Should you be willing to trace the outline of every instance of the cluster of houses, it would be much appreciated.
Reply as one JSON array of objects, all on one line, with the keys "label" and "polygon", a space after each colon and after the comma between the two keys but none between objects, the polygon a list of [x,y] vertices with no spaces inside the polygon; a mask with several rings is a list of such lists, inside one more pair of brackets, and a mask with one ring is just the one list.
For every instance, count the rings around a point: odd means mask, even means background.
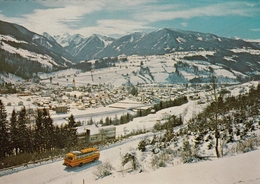
[{"label": "cluster of houses", "polygon": [[[49,83],[37,83],[25,82],[16,86],[16,88],[19,93],[15,94],[17,99],[9,98],[3,95],[0,98],[4,98],[7,107],[9,107],[9,116],[11,113],[13,108],[17,106],[16,111],[19,107],[24,106],[28,109],[45,109],[53,114],[54,112],[56,115],[69,113],[72,109],[85,110],[89,108],[95,108],[107,106],[123,100],[127,98],[140,103],[151,105],[159,102],[163,100],[175,99],[175,98],[186,94],[188,91],[194,88],[186,88],[186,86],[180,85],[161,85],[157,84],[153,85],[141,85],[135,86],[138,92],[135,96],[131,95],[131,87],[123,86],[115,88],[110,84],[89,84],[85,86],[76,86],[74,80],[70,86],[65,86]],[[93,130],[87,130],[79,134],[79,139],[83,140],[84,143],[95,142],[99,142],[108,139],[116,138],[115,128],[106,128],[100,129],[98,133]],[[8,102],[8,99],[12,99],[13,101]]]},{"label": "cluster of houses", "polygon": [[110,85],[102,84],[90,84],[86,86],[75,87],[71,89],[70,87],[62,86],[51,84],[40,83],[38,84],[32,84],[24,83],[22,90],[16,89],[20,92],[16,95],[19,98],[16,104],[9,102],[8,101],[7,106],[26,106],[26,101],[37,107],[44,107],[47,109],[55,111],[57,114],[62,113],[66,113],[70,111],[70,108],[76,108],[80,110],[84,110],[88,108],[95,108],[112,104],[127,97],[127,91],[123,89],[118,88],[113,90]]},{"label": "cluster of houses", "polygon": [[195,88],[188,88],[182,85],[158,85],[160,84],[141,85],[135,86],[138,92],[135,96],[131,95],[131,87],[123,86],[115,88],[110,84],[89,84],[85,86],[76,86],[74,80],[73,80],[72,84],[73,88],[69,87],[55,84],[37,83],[26,82],[17,86],[16,86],[18,93],[17,97],[21,100],[17,100],[16,104],[9,102],[6,103],[7,106],[26,106],[26,104],[31,104],[38,108],[41,107],[54,111],[56,114],[67,113],[72,109],[85,110],[89,108],[95,108],[107,106],[128,98],[144,104],[153,104],[157,103],[161,101],[172,99],[173,100],[177,97],[184,95],[191,92]]}]

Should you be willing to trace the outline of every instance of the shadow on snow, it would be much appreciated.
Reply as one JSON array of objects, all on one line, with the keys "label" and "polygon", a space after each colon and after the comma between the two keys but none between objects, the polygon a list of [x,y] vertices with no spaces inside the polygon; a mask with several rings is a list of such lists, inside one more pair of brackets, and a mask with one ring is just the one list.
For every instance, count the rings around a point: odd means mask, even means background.
[{"label": "shadow on snow", "polygon": [[97,160],[97,161],[84,164],[80,167],[79,166],[73,167],[65,166],[64,170],[68,172],[80,172],[84,170],[98,165],[102,163],[100,160]]}]

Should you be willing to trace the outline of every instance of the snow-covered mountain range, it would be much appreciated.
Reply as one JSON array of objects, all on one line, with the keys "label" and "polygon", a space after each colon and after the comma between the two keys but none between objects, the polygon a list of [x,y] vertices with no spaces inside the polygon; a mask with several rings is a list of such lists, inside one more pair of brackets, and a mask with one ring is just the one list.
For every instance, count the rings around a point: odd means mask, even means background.
[{"label": "snow-covered mountain range", "polygon": [[[194,63],[199,62],[206,66],[207,70],[212,66],[218,66],[227,72],[234,74],[239,73],[245,80],[258,79],[260,70],[260,43],[248,40],[226,38],[217,36],[212,34],[166,28],[161,29],[148,33],[137,32],[129,34],[117,39],[95,34],[86,38],[80,34],[70,35],[68,34],[52,36],[47,33],[40,35],[29,30],[19,25],[1,21],[0,32],[1,42],[0,47],[2,68],[0,72],[8,72],[20,76],[30,78],[33,73],[44,72],[48,72],[71,67],[76,64],[83,61],[98,60],[109,57],[125,57],[126,61],[130,61],[130,57],[134,55],[142,57],[161,55],[172,56],[172,65],[167,58],[167,63],[170,67],[179,68],[184,66],[178,66],[175,64],[187,63],[190,67]],[[154,62],[150,62],[145,66],[151,70],[159,63]],[[172,84],[175,80],[175,75],[169,74],[167,81]],[[195,70],[188,71],[188,73],[197,75]],[[206,55],[200,53],[211,53]],[[178,55],[182,55],[181,59]]]},{"label": "snow-covered mountain range", "polygon": [[72,35],[66,34],[65,34],[61,36],[58,35],[53,37],[55,38],[58,43],[64,47],[68,52],[69,53],[77,59],[75,60],[89,60],[93,58],[93,56],[108,45],[116,39],[112,38],[96,34],[86,38],[79,34]]},{"label": "snow-covered mountain range", "polygon": [[136,54],[139,55],[147,55],[158,54],[158,55],[175,52],[176,51],[196,51],[205,50],[212,51],[219,50],[217,51],[223,50],[241,48],[260,49],[249,42],[246,42],[242,40],[238,40],[220,37],[212,34],[195,32],[190,31],[176,30],[168,28],[164,28],[147,34],[139,33],[133,33],[122,37],[116,40],[111,44],[106,47],[100,52],[95,54],[95,58],[116,56],[121,54],[130,55]]}]

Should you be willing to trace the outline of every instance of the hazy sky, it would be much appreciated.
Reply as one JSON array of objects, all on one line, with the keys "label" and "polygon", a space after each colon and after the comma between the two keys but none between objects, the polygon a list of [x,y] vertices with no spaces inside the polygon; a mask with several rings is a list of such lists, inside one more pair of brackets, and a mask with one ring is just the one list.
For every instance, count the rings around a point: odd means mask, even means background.
[{"label": "hazy sky", "polygon": [[78,33],[84,36],[89,36],[93,34],[98,34],[115,37],[119,37],[137,31],[150,32],[158,29],[167,27],[177,29],[196,31],[215,34],[219,36],[255,39],[260,39],[260,0],[250,0],[246,1],[240,0],[164,0],[0,0],[0,20],[19,24],[31,30],[40,34],[46,32],[52,35],[52,36],[65,33],[74,34]]}]

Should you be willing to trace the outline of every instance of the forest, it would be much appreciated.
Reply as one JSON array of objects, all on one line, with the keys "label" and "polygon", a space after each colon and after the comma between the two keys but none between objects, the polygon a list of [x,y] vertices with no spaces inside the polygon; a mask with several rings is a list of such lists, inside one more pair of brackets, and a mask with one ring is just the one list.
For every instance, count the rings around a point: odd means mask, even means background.
[{"label": "forest", "polygon": [[[0,99],[0,136],[0,143],[1,147],[0,154],[0,160],[8,165],[2,165],[2,167],[8,167],[25,163],[31,160],[35,160],[45,158],[52,155],[58,155],[60,151],[65,148],[69,150],[77,144],[76,125],[75,119],[72,114],[68,119],[68,123],[63,126],[54,125],[52,120],[47,110],[45,109],[41,110],[37,110],[35,117],[31,111],[31,109],[27,109],[23,106],[19,112],[13,110],[11,115],[10,120],[7,120],[7,114],[3,103]],[[31,123],[33,118],[35,123]]]}]

